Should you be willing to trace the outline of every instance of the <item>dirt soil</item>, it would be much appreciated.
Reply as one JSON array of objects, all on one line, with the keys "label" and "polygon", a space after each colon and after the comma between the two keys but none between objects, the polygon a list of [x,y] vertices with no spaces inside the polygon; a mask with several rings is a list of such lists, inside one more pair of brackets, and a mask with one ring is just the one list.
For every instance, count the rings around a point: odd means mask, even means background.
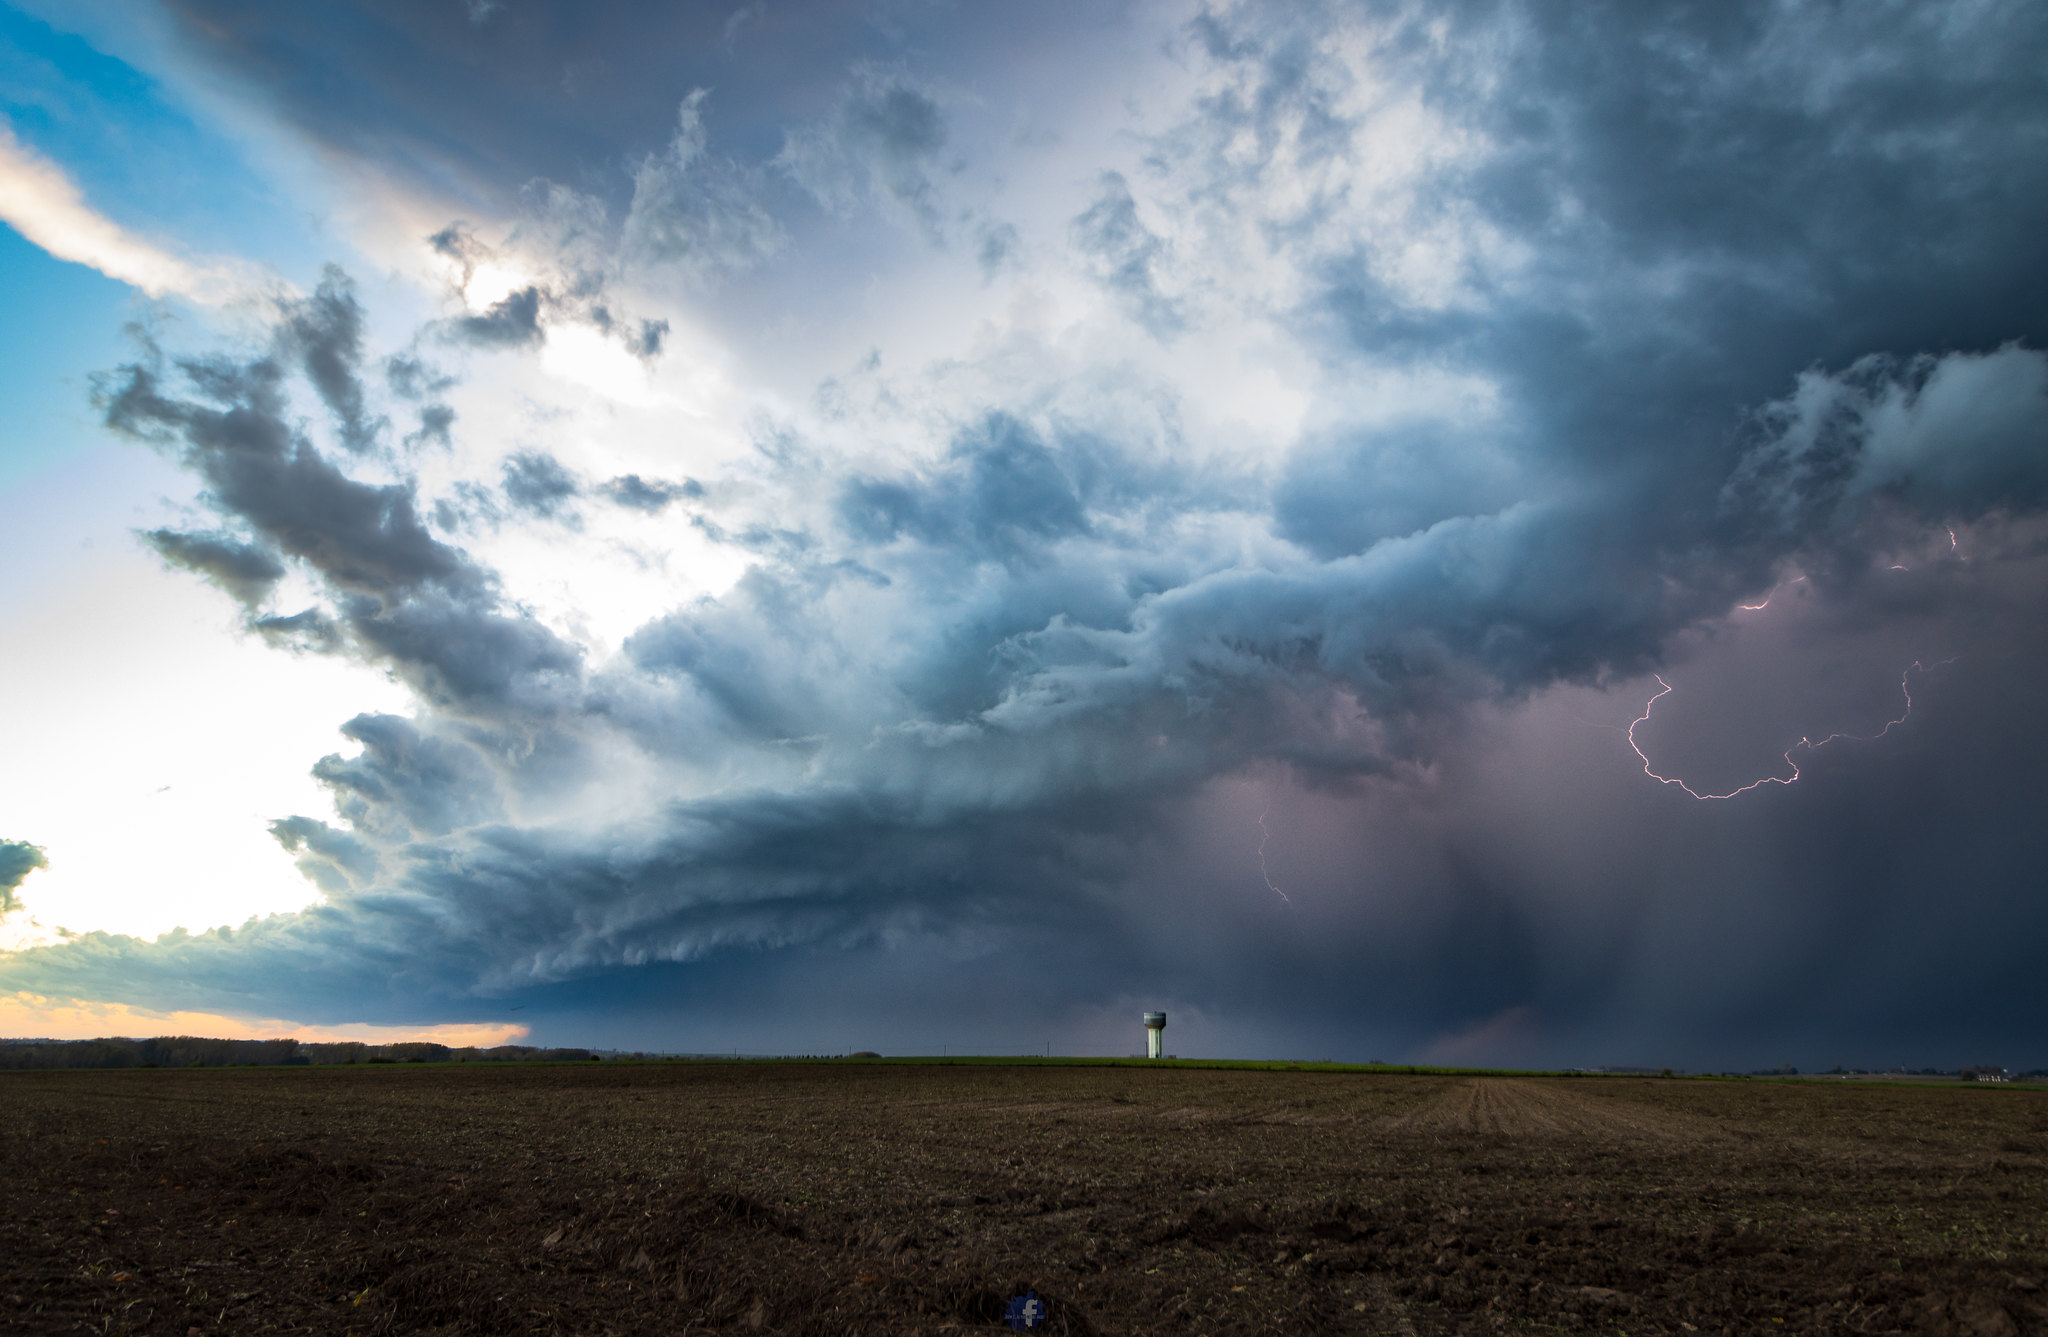
[{"label": "dirt soil", "polygon": [[0,1073],[0,1332],[446,1334],[922,1333],[1000,1331],[1007,1299],[1034,1289],[1051,1311],[1039,1332],[1099,1334],[1665,1332],[2048,1334],[2048,1095],[2037,1091],[1603,1078],[1522,1080],[1290,1072],[739,1063]]}]

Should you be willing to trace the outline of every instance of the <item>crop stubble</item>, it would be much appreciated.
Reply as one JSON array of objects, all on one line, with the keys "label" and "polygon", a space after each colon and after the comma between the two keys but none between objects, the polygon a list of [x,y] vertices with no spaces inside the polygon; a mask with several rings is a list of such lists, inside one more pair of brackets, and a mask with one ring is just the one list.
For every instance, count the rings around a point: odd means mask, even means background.
[{"label": "crop stubble", "polygon": [[41,1332],[900,1333],[999,1330],[1004,1300],[1030,1287],[1051,1302],[1053,1333],[1885,1332],[2048,1333],[2048,1101],[2039,1092],[1618,1079],[1516,1079],[1241,1071],[739,1063],[0,1074],[0,1330]]}]

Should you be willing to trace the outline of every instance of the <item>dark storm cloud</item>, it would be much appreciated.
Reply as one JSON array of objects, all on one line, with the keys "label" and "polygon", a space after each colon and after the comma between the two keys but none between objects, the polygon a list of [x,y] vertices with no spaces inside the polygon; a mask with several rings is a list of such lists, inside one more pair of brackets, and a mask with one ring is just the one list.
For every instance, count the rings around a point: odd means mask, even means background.
[{"label": "dark storm cloud", "polygon": [[[974,63],[1002,75],[1006,58],[1029,52],[1052,58],[1067,40],[1118,26],[1130,5],[1071,0],[1035,6],[1029,17],[981,6],[922,10],[914,31],[877,20],[877,8],[867,4],[591,6],[559,0],[493,7],[487,20],[476,24],[461,5],[368,0],[304,9],[250,5],[241,0],[163,0],[193,58],[256,92],[289,122],[323,146],[425,189],[504,214],[535,177],[598,192],[621,214],[634,186],[615,169],[671,141],[678,103],[698,89],[714,89],[722,138],[735,160],[761,165],[778,154],[791,127],[819,117],[818,91],[840,86],[850,66],[899,60],[912,42],[921,57],[949,67]],[[863,134],[890,154],[915,156],[931,127],[913,89],[892,101],[889,91],[852,109]],[[915,175],[892,178],[913,190]]]},{"label": "dark storm cloud", "polygon": [[[2011,301],[2009,282],[2040,292],[2041,262],[2014,217],[2048,222],[2048,189],[1987,165],[2020,160],[2048,121],[2007,52],[2043,49],[2042,23],[1999,7],[1967,35],[1913,12],[1861,13],[1840,31],[1775,6],[1733,7],[1675,15],[1618,9],[1611,27],[1535,20],[1513,38],[1492,10],[1458,11],[1463,40],[1440,44],[1423,32],[1438,11],[1377,8],[1378,40],[1455,121],[1502,145],[1475,165],[1458,159],[1418,183],[1416,208],[1440,219],[1454,202],[1531,250],[1514,275],[1471,270],[1481,308],[1406,297],[1366,249],[1319,254],[1312,239],[1348,202],[1335,193],[1268,231],[1272,252],[1315,277],[1297,317],[1337,316],[1323,354],[1334,364],[1443,366],[1484,376],[1508,395],[1495,423],[1416,423],[1349,447],[1305,446],[1277,502],[1285,530],[1330,562],[1296,574],[1223,573],[1162,596],[1129,627],[1086,639],[1119,668],[1049,666],[1046,691],[1070,711],[1080,696],[1126,692],[1244,651],[1271,665],[1304,651],[1383,708],[1399,704],[1401,681],[1464,662],[1511,686],[1643,662],[1674,629],[1726,607],[1728,595],[1798,548],[1811,526],[1761,539],[1753,512],[1713,504],[1730,472],[1814,491],[1833,468],[1840,486],[1965,519],[2033,499],[2042,468],[2038,353],[2014,347],[1981,364],[1998,344],[2047,336],[2039,310]],[[1335,108],[1357,75],[1316,54],[1319,12],[1251,8],[1201,26],[1234,83],[1173,137],[1160,200],[1255,209],[1272,172],[1354,151]],[[1824,406],[1776,410],[1796,435],[1815,413],[1892,415],[1884,448],[1744,446],[1745,413],[1786,394],[1796,373],[1892,350],[1949,347],[1967,325],[1982,353],[1924,357],[1911,375],[1933,387],[1970,385],[1908,411],[1917,391],[1839,393]],[[1146,312],[1161,242],[1139,222],[1130,183],[1117,177],[1076,224],[1077,240],[1105,263],[1104,283]],[[1968,291],[1997,272],[1992,302],[1893,301],[1905,292]],[[1509,77],[1481,93],[1468,52],[1498,51]],[[1962,50],[2002,43],[1980,100]],[[1969,400],[1971,422],[1923,432],[1905,422]],[[1905,61],[1901,42],[1926,40],[1930,55]],[[1825,400],[1823,369],[1801,394]]]},{"label": "dark storm cloud", "polygon": [[337,602],[347,626],[374,658],[392,664],[427,700],[450,710],[551,714],[561,707],[581,672],[581,652],[530,616],[499,611],[496,601],[429,589],[398,602],[344,594]]},{"label": "dark storm cloud", "polygon": [[46,856],[41,848],[29,843],[0,839],[0,913],[12,912],[17,906],[16,893],[29,873],[47,866]]},{"label": "dark storm cloud", "polygon": [[[1661,668],[1679,689],[1657,708],[1674,712],[1641,736],[1660,767],[1727,790],[1762,775],[1788,773],[1778,749],[1818,722],[1854,735],[1800,756],[1800,782],[1726,803],[1702,803],[1627,775],[1559,764],[1557,753],[1605,754],[1603,732],[1562,711],[1524,738],[1475,735],[1460,741],[1444,841],[1460,850],[1483,882],[1510,891],[1527,908],[1508,953],[1528,984],[1514,1001],[1620,1063],[1624,1054],[1684,1053],[1693,1064],[1954,1062],[1975,1043],[2018,1055],[2039,1052],[2025,1033],[2044,1018],[2027,951],[2007,949],[2005,938],[2033,939],[2042,921],[2030,889],[2043,840],[2021,812],[2039,797],[2035,766],[2048,737],[2032,667],[2047,646],[2037,628],[2043,570],[2033,535],[1970,534],[1976,554],[1786,611],[1732,646],[1693,645]],[[1913,677],[1911,718],[1876,742],[1862,743],[1903,710],[1898,671],[1917,647],[1932,643],[1955,661]],[[1771,729],[1751,730],[1809,682],[1808,700]],[[1751,744],[1707,770],[1723,737],[1748,733]]]},{"label": "dark storm cloud", "polygon": [[[147,347],[145,359],[100,379],[94,392],[110,428],[171,452],[204,484],[208,503],[254,534],[263,552],[302,563],[330,592],[334,607],[255,624],[265,635],[302,648],[321,649],[346,643],[393,668],[432,701],[489,710],[545,709],[559,682],[578,673],[579,653],[524,615],[500,612],[494,577],[459,550],[434,539],[419,517],[411,484],[370,484],[350,477],[303,435],[290,408],[288,376],[275,360],[192,359],[169,366],[159,351]],[[151,538],[161,553],[209,563],[214,577],[257,559],[228,553],[215,537],[166,533]]]},{"label": "dark storm cloud", "polygon": [[[473,277],[477,267],[491,256],[491,248],[478,239],[466,223],[459,220],[449,224],[426,238],[426,242],[435,253],[456,263],[461,268],[457,287],[466,287]],[[394,358],[395,369],[402,374],[411,370],[410,359]]]},{"label": "dark storm cloud", "polygon": [[711,83],[723,9],[711,6],[596,11],[584,7],[524,5],[498,8],[482,23],[472,23],[462,6],[389,3],[376,0],[314,12],[279,11],[222,0],[176,0],[168,5],[194,54],[260,88],[287,118],[322,142],[444,190],[453,187],[480,205],[504,207],[535,176],[576,184],[634,140],[650,141],[692,83]]},{"label": "dark storm cloud", "polygon": [[444,403],[433,402],[431,397],[440,395],[455,384],[455,380],[415,355],[402,354],[386,357],[383,367],[386,382],[393,393],[406,400],[418,402],[417,415],[417,428],[402,438],[406,447],[413,450],[429,443],[449,449],[453,444],[451,431],[456,417],[455,409]]},{"label": "dark storm cloud", "polygon": [[[1050,241],[1177,352],[1264,331],[1323,399],[1270,470],[1181,453],[1170,405],[1152,442],[1118,395],[1033,369],[960,407],[909,462],[847,464],[796,424],[761,429],[747,479],[759,502],[623,474],[591,490],[651,515],[687,494],[694,523],[749,549],[753,565],[722,595],[655,610],[600,667],[498,598],[491,572],[424,529],[409,485],[356,482],[290,426],[286,359],[135,366],[102,388],[110,423],[178,453],[225,520],[319,577],[332,607],[258,625],[283,643],[341,647],[398,670],[425,700],[417,718],[352,721],[360,756],[318,763],[346,829],[295,816],[274,828],[331,900],[309,913],[151,947],[98,936],[8,963],[25,988],[121,978],[141,998],[312,990],[331,1000],[477,997],[671,961],[787,976],[812,948],[881,979],[895,949],[984,963],[1002,949],[1061,955],[1043,1007],[1135,989],[1201,1000],[1274,1032],[1305,1010],[1340,1054],[1346,1032],[1459,1054],[1503,1034],[1570,1062],[1573,1045],[1805,1043],[1881,1025],[1930,1045],[1969,1026],[2017,1041],[2042,1018],[2025,951],[2042,923],[2023,897],[2039,865],[2039,513],[2048,506],[2048,181],[2035,162],[2048,128],[2048,18],[2031,8],[1385,6],[1242,6],[1201,18],[1182,52],[1202,90],[1119,171],[1076,170],[1095,189]],[[1806,704],[1855,739],[1877,733],[1904,663],[1954,654],[1909,729],[1815,754],[1809,779],[1746,803],[1696,804],[1636,769],[1607,694],[1655,667],[1684,680],[1646,739],[1686,767],[1734,728],[1730,688],[1755,650],[1827,687]],[[789,135],[782,166],[835,209],[880,199],[934,231],[951,130],[934,87],[871,63]],[[548,456],[507,466],[506,498],[543,514],[583,488]],[[1736,630],[1731,611],[1804,574],[1794,631]],[[654,163],[685,194],[722,171],[696,146]],[[665,204],[684,258],[729,233]],[[1792,734],[1726,764],[1774,768]],[[577,808],[613,764],[636,778]],[[320,390],[341,431],[363,415]],[[774,6],[732,43],[762,41]]]},{"label": "dark storm cloud", "polygon": [[[1070,836],[1051,838],[1039,823],[989,815],[933,831],[896,803],[864,793],[816,793],[806,796],[753,796],[690,805],[663,835],[605,846],[487,822],[426,842],[377,841],[301,816],[272,823],[272,833],[330,900],[309,912],[147,944],[106,934],[86,934],[61,950],[10,959],[9,982],[63,993],[111,969],[136,996],[202,998],[231,1007],[286,990],[302,1005],[389,1018],[458,1006],[479,987],[498,993],[567,981],[601,967],[703,959],[721,951],[826,943],[857,950],[888,934],[943,928],[966,905],[989,925],[1078,925],[1085,897],[1068,890],[1100,860],[1085,849],[1098,818],[1075,811]],[[371,726],[364,761],[337,779],[343,796],[369,803],[384,821],[410,797],[389,792],[370,799],[360,786],[373,775],[378,787],[446,765],[446,757],[421,758],[417,738],[378,737]]]},{"label": "dark storm cloud", "polygon": [[636,325],[615,319],[608,308],[600,305],[592,308],[590,312],[592,323],[603,332],[614,335],[633,356],[649,363],[658,360],[671,329],[668,320],[641,320]]},{"label": "dark storm cloud", "polygon": [[1930,518],[2000,509],[2038,510],[2048,496],[2048,358],[2014,343],[1984,354],[1920,355],[1904,363],[1886,354],[1870,354],[1836,374],[1804,372],[1794,393],[1763,407],[1756,416],[1760,443],[1751,449],[1724,495],[1729,506],[1796,533],[1853,522],[1886,498],[1907,502]]},{"label": "dark storm cloud", "polygon": [[454,318],[447,327],[456,338],[478,347],[514,347],[541,342],[544,336],[538,319],[544,294],[537,285],[529,285],[492,304],[481,314]]},{"label": "dark storm cloud", "polygon": [[268,358],[239,364],[222,359],[188,362],[178,368],[197,397],[179,398],[166,388],[160,359],[150,358],[103,380],[96,391],[111,429],[173,448],[201,479],[222,511],[248,522],[284,555],[306,560],[340,588],[372,595],[439,584],[468,594],[480,589],[486,578],[457,552],[435,541],[418,521],[409,488],[358,483],[328,461],[293,427],[282,370]]},{"label": "dark storm cloud", "polygon": [[[1047,608],[1018,574],[1053,551],[1022,525],[1000,546],[979,526],[972,450],[916,477],[850,479],[838,498],[841,521],[897,586],[921,589],[920,553],[1008,567],[1004,593],[945,618],[926,655],[892,676],[932,720],[975,718],[974,744],[1020,793],[1049,766],[1069,792],[1116,772],[1124,819],[1135,821],[1147,783],[1176,784],[1170,768],[1105,740],[1173,734],[1209,773],[1261,755],[1288,760],[1305,776],[1383,771],[1388,753],[1433,756],[1465,701],[1641,671],[1681,632],[1765,593],[1782,562],[1802,563],[1849,620],[1900,620],[1861,573],[1901,534],[1890,513],[1970,524],[2041,506],[2043,273],[2026,233],[2048,222],[2048,189],[2026,163],[2048,108],[2018,73],[2047,46],[2040,21],[1997,7],[1966,33],[1909,10],[1856,15],[1842,26],[1766,7],[1549,22],[1460,10],[1456,41],[1424,36],[1439,11],[1379,8],[1379,38],[1453,122],[1500,147],[1424,174],[1410,206],[1426,223],[1504,234],[1525,250],[1509,271],[1480,250],[1459,260],[1468,296],[1416,295],[1368,238],[1328,244],[1349,200],[1335,192],[1264,228],[1271,255],[1305,279],[1289,320],[1333,370],[1410,367],[1480,376],[1501,396],[1489,413],[1330,429],[1302,442],[1272,499],[1277,525],[1317,561],[1263,571],[1076,547]],[[1528,844],[1514,862],[1421,860],[1418,881],[1437,902],[1426,971],[1363,1003],[1354,961],[1332,958],[1320,983],[1297,977],[1288,998],[1455,1029],[1514,1010],[1595,1035],[1623,989],[1704,1054],[1713,1030],[1754,1037],[1797,1029],[1734,1015],[1744,997],[1789,987],[1764,952],[1729,949],[1726,981],[1692,980],[1716,1022],[1683,1021],[1676,986],[1620,985],[1597,963],[1573,970],[1568,913],[1529,902]],[[1160,147],[1157,180],[1111,179],[1073,229],[1102,281],[1143,319],[1160,297],[1164,240],[1141,220],[1140,195],[1200,238],[1205,218],[1259,209],[1284,161],[1323,166],[1359,153],[1338,110],[1355,77],[1318,57],[1320,17],[1253,8],[1211,27],[1231,85]],[[1748,877],[1805,910],[1791,940],[1815,942],[1854,923],[1858,889],[1886,898],[1902,941],[1918,932],[1908,881],[1887,873],[1870,818],[1907,800],[1851,789],[1738,812],[1736,848],[1831,850],[1774,869],[1734,870],[1708,856],[1643,880],[1712,905],[1716,877]],[[1916,826],[1914,864],[1976,890],[1973,914],[2032,924],[2008,896],[2037,858],[2003,799],[2037,791],[2017,741],[1991,771],[1970,768],[1974,734],[1957,726],[1952,783],[1994,798],[1966,837]],[[705,631],[701,639],[647,641],[765,729],[800,734],[816,722],[731,652],[735,637]],[[1348,747],[1289,719],[1281,701],[1335,684],[1369,709],[1380,733]],[[1981,1015],[1907,1001],[1941,992],[1941,967],[1927,966],[1881,1010],[1918,1044]],[[1963,620],[1923,630],[1949,651],[1973,645],[1958,565],[1925,572],[1918,596]],[[1248,1008],[1281,966],[1240,961],[1201,972]],[[1985,686],[2028,740],[2042,735],[2021,671]],[[1441,833],[1451,849],[1501,843],[1493,802]],[[1077,512],[1098,535],[1128,528],[1117,505],[1096,499]],[[2041,592],[2024,581],[1992,602],[2025,620]],[[2017,1038],[2035,1014],[2014,995],[1992,1030]],[[1868,1005],[1883,995],[1885,971],[1844,970]],[[1985,967],[2010,993],[2026,968],[2010,953]],[[1219,950],[1194,932],[1175,940],[1185,960]],[[1475,52],[1499,53],[1509,78],[1481,78]],[[1198,254],[1174,260],[1214,274],[1235,257]],[[1999,46],[1977,91],[1976,43]],[[1589,813],[1564,813],[1553,829],[1593,828]],[[1581,887],[1628,882],[1590,866]],[[1624,897],[1611,913],[1623,923],[1644,913]]]},{"label": "dark storm cloud", "polygon": [[1350,432],[1332,440],[1302,443],[1272,497],[1279,532],[1326,561],[1363,552],[1382,540],[1417,534],[1440,522],[1458,517],[1491,514],[1511,503],[1523,491],[1512,457],[1504,452],[1491,458],[1473,449],[1445,424],[1424,420]]},{"label": "dark storm cloud", "polygon": [[702,497],[704,493],[702,485],[694,480],[672,483],[660,480],[647,480],[636,474],[627,474],[606,481],[598,487],[599,492],[619,506],[656,515],[678,499]]},{"label": "dark storm cloud", "polygon": [[641,359],[652,361],[660,356],[670,331],[667,320],[643,320],[639,322],[638,332],[628,340],[628,349]]},{"label": "dark storm cloud", "polygon": [[867,543],[887,543],[907,535],[924,544],[1012,560],[1059,538],[1086,533],[1088,522],[1071,465],[1046,446],[1026,423],[997,414],[954,442],[948,470],[922,479],[897,481],[858,479],[850,481],[840,504],[842,522]]},{"label": "dark storm cloud", "polygon": [[417,447],[424,444],[436,443],[445,448],[453,446],[451,430],[456,417],[455,410],[444,404],[428,404],[420,407],[418,414],[418,429],[404,437],[407,447]]},{"label": "dark storm cloud", "polygon": [[285,573],[285,567],[270,550],[239,542],[227,534],[198,534],[159,529],[142,533],[143,541],[171,564],[204,576],[251,609],[261,604]]},{"label": "dark storm cloud", "polygon": [[583,493],[581,483],[552,456],[542,452],[527,451],[515,454],[504,464],[502,489],[507,499],[515,506],[542,518],[563,518],[566,504]]},{"label": "dark storm cloud", "polygon": [[386,380],[393,392],[408,400],[419,400],[439,393],[453,386],[454,380],[415,355],[401,354],[388,357],[383,366]]},{"label": "dark storm cloud", "polygon": [[285,303],[278,337],[285,348],[296,359],[336,419],[340,440],[349,450],[360,452],[372,446],[379,423],[369,418],[359,374],[362,357],[362,309],[344,272],[329,264],[313,297]]},{"label": "dark storm cloud", "polygon": [[304,817],[292,817],[271,823],[271,833],[284,848],[298,856],[297,865],[308,878],[329,895],[342,895],[355,888],[369,883],[381,870],[380,862],[370,846],[352,834],[335,829],[322,822]]},{"label": "dark storm cloud", "polygon": [[329,755],[314,766],[313,774],[334,793],[338,813],[357,829],[387,842],[414,836],[439,837],[459,828],[496,820],[502,815],[494,776],[474,745],[425,733],[406,719],[385,715],[361,715],[349,721],[340,731],[363,749],[357,758]]},{"label": "dark storm cloud", "polygon": [[341,653],[347,646],[346,638],[336,620],[316,609],[309,609],[293,614],[255,619],[248,625],[269,644],[281,649],[314,653]]}]

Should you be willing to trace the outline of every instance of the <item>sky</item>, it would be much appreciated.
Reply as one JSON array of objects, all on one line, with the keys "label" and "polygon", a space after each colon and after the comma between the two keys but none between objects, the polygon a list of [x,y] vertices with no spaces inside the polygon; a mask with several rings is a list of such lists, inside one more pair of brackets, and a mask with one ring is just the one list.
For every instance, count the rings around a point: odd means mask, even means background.
[{"label": "sky", "polygon": [[216,0],[0,4],[0,1033],[417,1037],[695,1052],[1138,1053],[1143,1010],[1168,1012],[1167,1051],[1193,1056],[1712,1069],[2048,1064],[2048,616],[2048,10],[2030,3],[1048,3],[347,0],[312,8]]}]

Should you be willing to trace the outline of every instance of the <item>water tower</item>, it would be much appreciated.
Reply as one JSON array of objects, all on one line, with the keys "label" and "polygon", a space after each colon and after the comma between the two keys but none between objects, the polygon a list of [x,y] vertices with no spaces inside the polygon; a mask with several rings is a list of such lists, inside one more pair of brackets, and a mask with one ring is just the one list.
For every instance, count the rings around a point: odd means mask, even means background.
[{"label": "water tower", "polygon": [[1162,1055],[1163,1031],[1166,1024],[1166,1014],[1162,1011],[1151,1011],[1144,1013],[1143,1020],[1147,1033],[1147,1050],[1149,1059],[1159,1059]]}]

